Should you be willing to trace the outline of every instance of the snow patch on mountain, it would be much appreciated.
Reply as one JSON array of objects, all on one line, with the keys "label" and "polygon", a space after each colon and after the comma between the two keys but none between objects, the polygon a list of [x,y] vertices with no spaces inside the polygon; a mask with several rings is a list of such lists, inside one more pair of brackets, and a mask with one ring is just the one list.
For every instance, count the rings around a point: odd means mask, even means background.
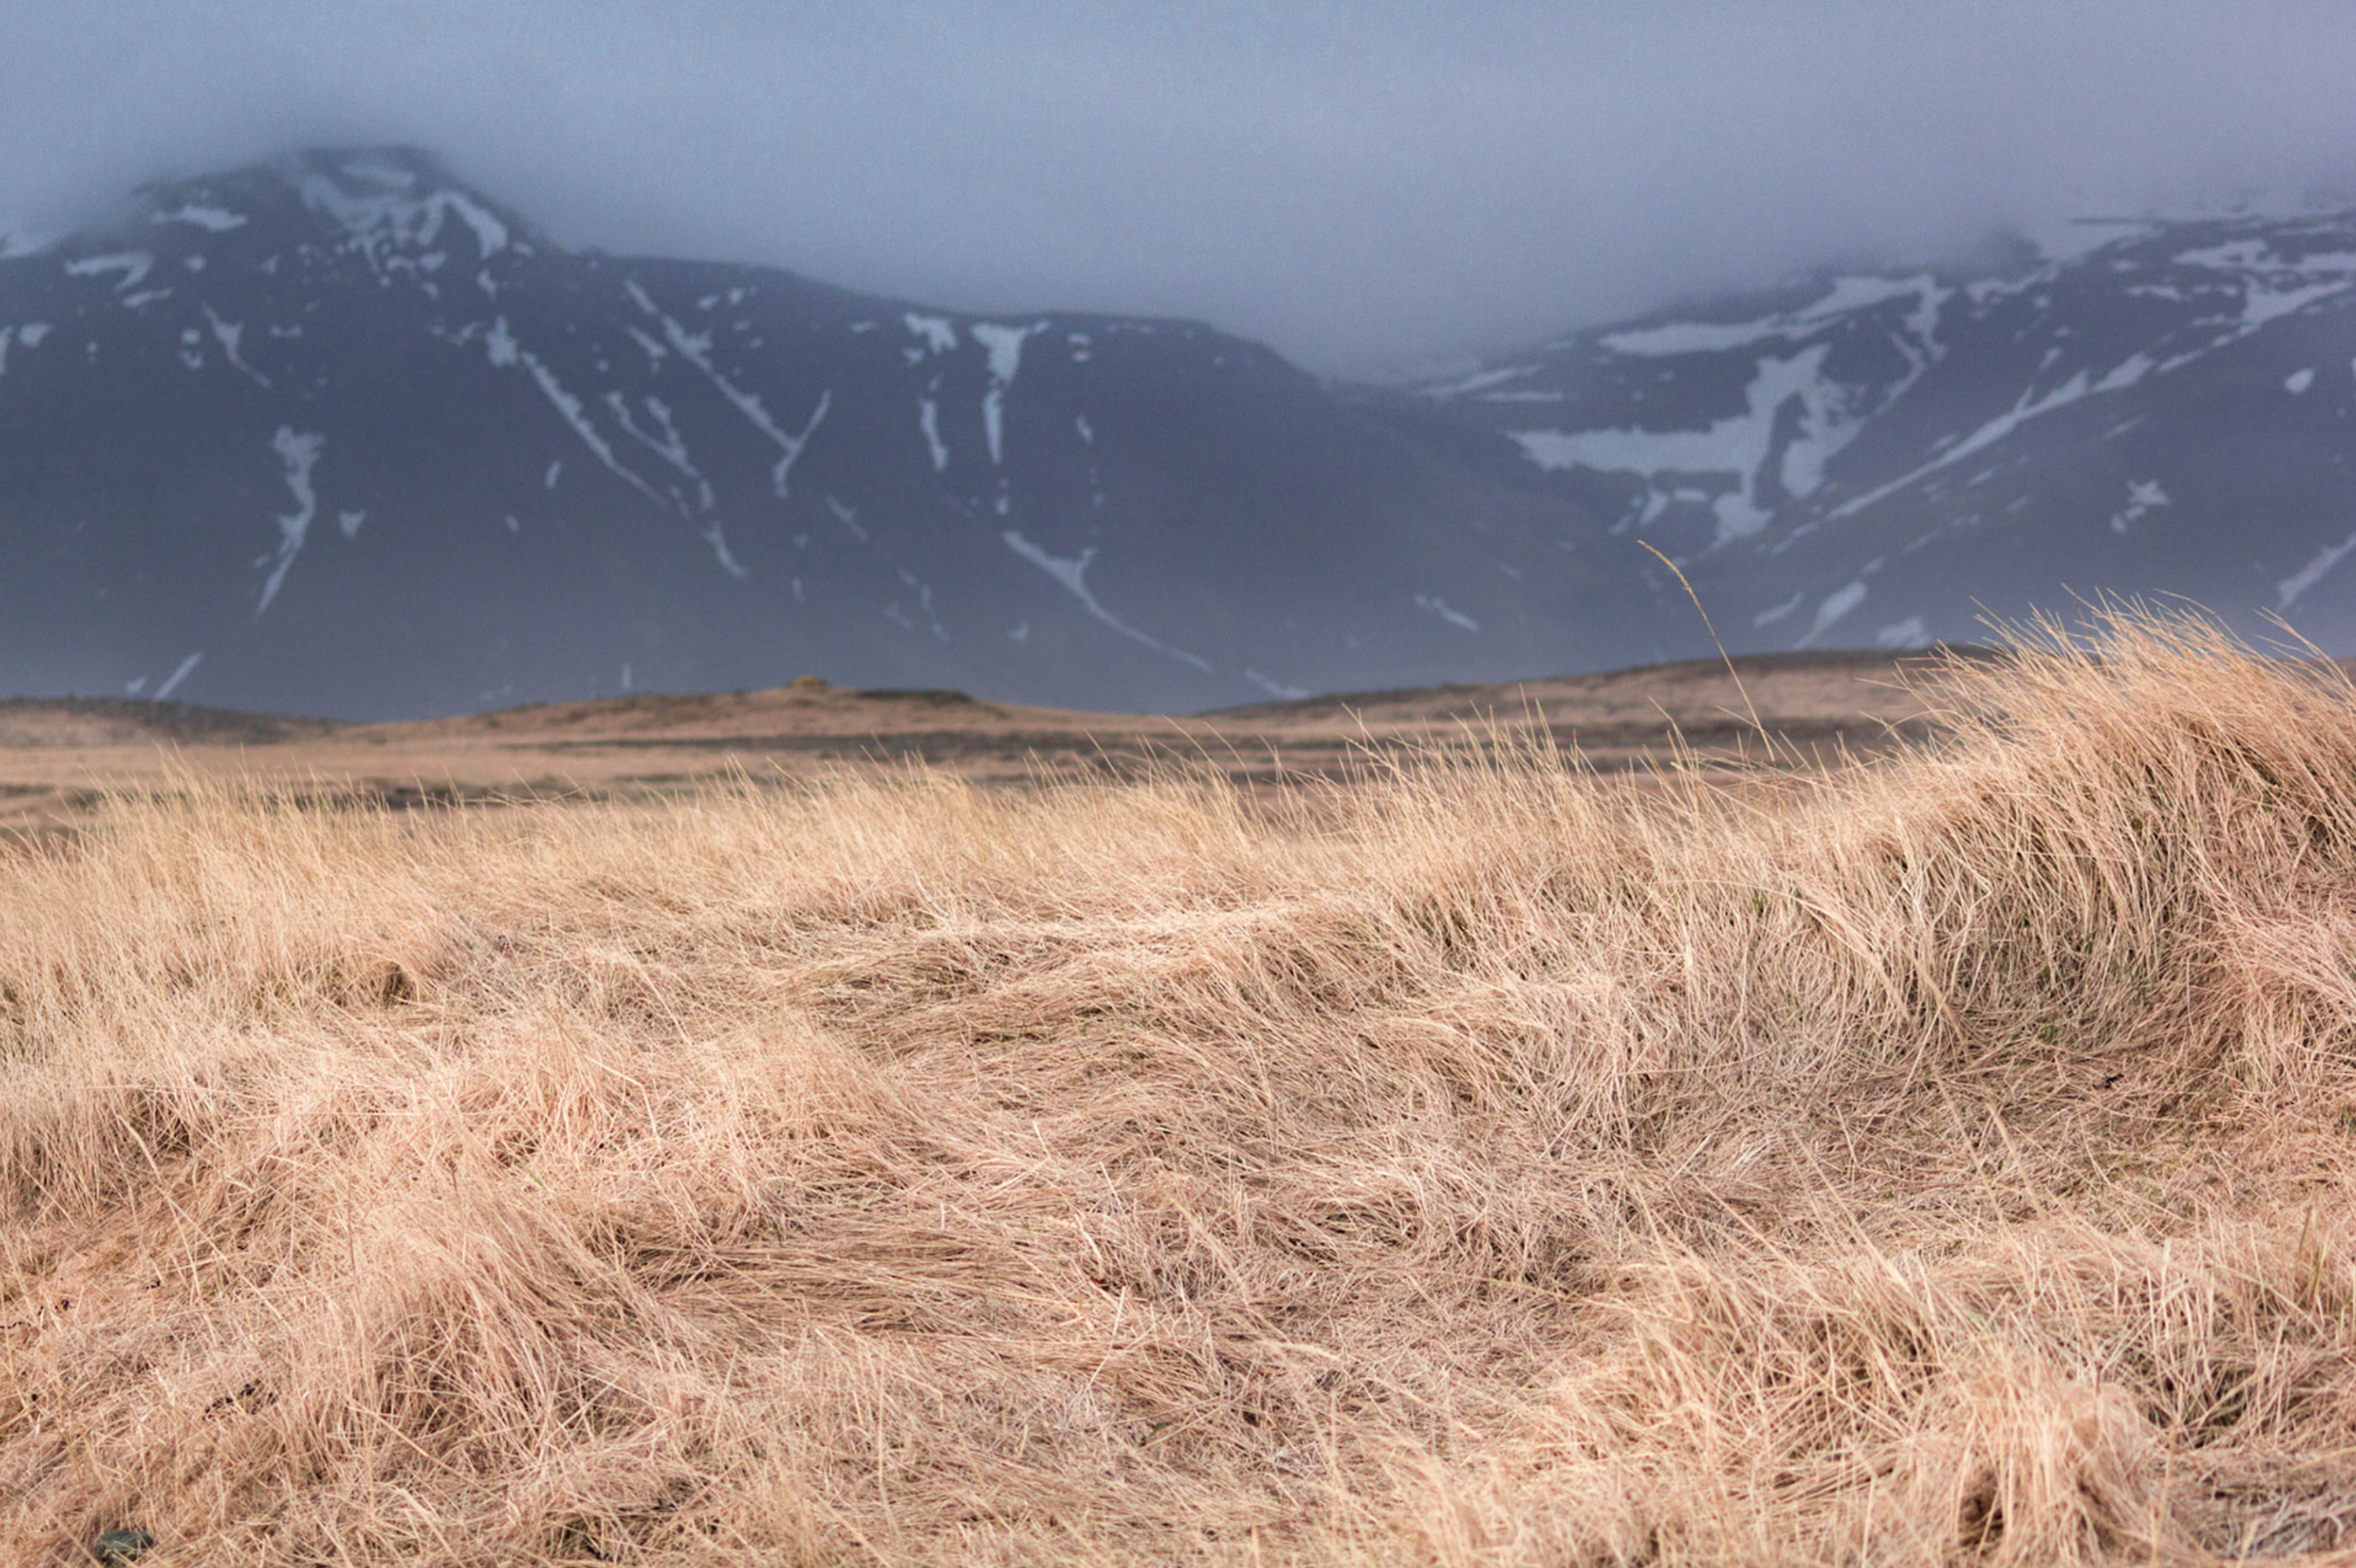
[{"label": "snow patch on mountain", "polygon": [[1126,623],[1101,604],[1085,582],[1086,572],[1097,553],[1097,546],[1085,547],[1076,558],[1058,558],[1014,530],[1003,531],[1001,539],[1014,553],[1044,571],[1067,591],[1091,616],[1133,642],[1206,673],[1214,673],[1211,666],[1198,656],[1167,645]]},{"label": "snow patch on mountain", "polygon": [[2245,293],[2240,336],[2244,336],[2273,320],[2295,313],[2321,299],[2340,293],[2356,285],[2355,280],[2278,288],[2254,282]]},{"label": "snow patch on mountain", "polygon": [[594,427],[581,399],[570,392],[552,370],[536,355],[522,348],[503,315],[497,318],[484,338],[489,363],[498,368],[522,367],[568,426],[605,468],[659,506],[664,505],[663,497],[637,474],[620,463],[610,443]]},{"label": "snow patch on mountain", "polygon": [[862,543],[868,542],[870,537],[865,528],[859,523],[857,510],[830,494],[824,496],[825,502],[830,511],[848,531]]},{"label": "snow patch on mountain", "polygon": [[294,184],[306,207],[336,221],[373,270],[381,272],[394,251],[427,250],[437,244],[446,221],[455,217],[471,232],[479,260],[487,261],[509,248],[512,238],[505,222],[462,192],[443,187],[418,195],[418,176],[412,170],[371,157],[343,162],[333,176],[316,169],[304,171]]},{"label": "snow patch on mountain", "polygon": [[1804,648],[1809,646],[1863,603],[1869,595],[1868,586],[1861,581],[1853,580],[1829,595],[1820,603],[1810,631],[1796,645]]},{"label": "snow patch on mountain", "polygon": [[923,339],[928,351],[935,355],[945,355],[955,350],[958,341],[956,325],[947,317],[923,315],[913,311],[904,314],[903,319],[910,334]]},{"label": "snow patch on mountain", "polygon": [[277,517],[282,538],[274,554],[264,558],[263,564],[274,564],[262,588],[254,614],[257,620],[273,600],[305,540],[309,526],[316,516],[318,502],[313,481],[313,471],[324,453],[327,438],[322,432],[296,432],[291,426],[279,426],[271,444],[284,464],[284,478],[296,504],[295,512]]},{"label": "snow patch on mountain", "polygon": [[1419,593],[1412,596],[1412,601],[1416,605],[1450,624],[1465,631],[1476,633],[1480,630],[1479,623],[1472,617],[1450,606],[1445,600],[1435,595]]},{"label": "snow patch on mountain", "polygon": [[811,414],[799,432],[791,434],[779,427],[758,395],[745,390],[718,369],[712,357],[712,339],[709,334],[690,333],[677,319],[659,309],[634,279],[626,286],[641,310],[659,317],[668,346],[696,368],[742,415],[780,450],[781,456],[772,468],[772,484],[778,500],[789,499],[791,471],[828,412],[831,402],[831,389],[822,389]]},{"label": "snow patch on mountain", "polygon": [[930,586],[911,571],[902,567],[896,573],[902,583],[916,592],[919,611],[928,624],[933,635],[938,643],[950,644],[954,640],[939,618]]},{"label": "snow patch on mountain", "polygon": [[918,399],[918,424],[926,441],[934,468],[937,472],[945,472],[950,454],[939,432],[938,405],[933,399]]},{"label": "snow patch on mountain", "polygon": [[1023,342],[1032,335],[1046,331],[1051,324],[1043,321],[1025,327],[1012,327],[989,323],[974,323],[968,331],[986,348],[991,384],[982,402],[986,443],[993,465],[1003,465],[1003,400],[1018,372]]},{"label": "snow patch on mountain", "polygon": [[63,269],[70,276],[85,277],[99,275],[111,272],[119,272],[124,274],[114,289],[119,295],[135,287],[152,272],[155,259],[152,252],[138,251],[105,254],[67,261]]},{"label": "snow patch on mountain", "polygon": [[650,368],[659,368],[670,352],[669,348],[635,325],[625,325],[625,331],[647,355]]},{"label": "snow patch on mountain", "polygon": [[700,530],[701,536],[712,549],[718,564],[733,578],[743,580],[749,577],[749,571],[734,557],[727,545],[722,522],[715,517]]},{"label": "snow patch on mountain", "polygon": [[1304,699],[1312,694],[1309,688],[1277,681],[1248,667],[1240,672],[1243,677],[1276,699],[1290,701]]},{"label": "snow patch on mountain", "polygon": [[1872,504],[2001,441],[2027,422],[2073,404],[2088,396],[2118,391],[2134,385],[2155,368],[2148,356],[2138,352],[2112,368],[2100,380],[2090,383],[2087,371],[2079,369],[2062,384],[2039,396],[2033,385],[2023,392],[2011,409],[1993,418],[1936,456],[1897,477],[1833,507],[1829,515],[1833,519],[1849,516]]},{"label": "snow patch on mountain", "polygon": [[2130,481],[2127,503],[2110,520],[2110,528],[2115,534],[2126,535],[2135,522],[2157,508],[2169,507],[2172,503],[2159,480]]},{"label": "snow patch on mountain", "polygon": [[0,324],[0,374],[5,374],[7,367],[8,353],[12,336],[18,346],[25,348],[36,347],[51,332],[50,325],[43,323],[29,323],[13,326]]},{"label": "snow patch on mountain", "polygon": [[653,432],[641,427],[620,391],[609,389],[604,400],[616,422],[633,439],[662,459],[696,486],[701,510],[709,512],[716,501],[712,485],[691,460],[683,436],[679,432],[668,404],[650,395],[642,398],[643,407],[659,429]]},{"label": "snow patch on mountain", "polygon": [[783,454],[772,470],[772,480],[778,500],[789,499],[790,472],[831,407],[831,389],[821,389],[819,400],[802,430],[798,434],[779,439]]},{"label": "snow patch on mountain", "polygon": [[241,323],[227,323],[208,304],[202,309],[229,364],[265,388],[272,386],[270,379],[243,360],[241,354],[241,345],[243,327]]},{"label": "snow patch on mountain", "polygon": [[160,702],[168,699],[200,664],[204,656],[202,650],[188,655],[182,659],[171,674],[155,691],[153,700]]},{"label": "snow patch on mountain", "polygon": [[1439,400],[1473,394],[1539,372],[1547,368],[1543,361],[1517,364],[1477,371],[1453,380],[1421,388],[1422,394]]},{"label": "snow patch on mountain", "polygon": [[249,222],[247,216],[219,207],[191,201],[170,212],[156,212],[150,220],[157,224],[180,223],[191,225],[215,234],[231,231]]},{"label": "snow patch on mountain", "polygon": [[[1921,341],[1933,340],[1939,307],[1952,292],[1927,273],[1902,279],[1877,276],[1848,276],[1834,279],[1826,295],[1796,311],[1738,323],[1680,322],[1608,334],[1598,339],[1601,346],[1615,353],[1642,357],[1662,357],[1714,352],[1747,347],[1772,338],[1789,338],[1811,335],[1843,316],[1899,298],[1915,298],[1919,304],[1908,316],[1910,329]],[[1494,382],[1477,376],[1458,387],[1459,391]]]},{"label": "snow patch on mountain", "polygon": [[[1849,390],[1821,374],[1830,346],[1818,343],[1788,358],[1763,358],[1747,390],[1747,410],[1699,431],[1655,431],[1633,428],[1568,432],[1558,430],[1507,432],[1531,460],[1547,471],[1580,466],[1606,473],[1630,473],[1644,480],[1651,493],[1644,520],[1650,521],[1666,503],[1694,490],[1697,478],[1718,481],[1713,505],[1721,540],[1746,537],[1764,527],[1780,495],[1804,498],[1822,485],[1824,464],[1854,436],[1862,421],[1852,411]],[[1796,400],[1797,424],[1784,427],[1783,411]]]},{"label": "snow patch on mountain", "polygon": [[2339,545],[2326,546],[2301,570],[2276,584],[2277,597],[2276,607],[2277,611],[2286,610],[2356,549],[2356,534],[2352,534]]},{"label": "snow patch on mountain", "polygon": [[975,323],[969,327],[969,334],[986,348],[989,370],[993,381],[1002,387],[1011,386],[1019,370],[1023,343],[1030,336],[1048,330],[1051,323],[1041,321],[1027,326],[1017,327],[988,323]]},{"label": "snow patch on mountain", "polygon": [[2199,349],[2177,355],[2159,368],[2169,370],[2202,353],[2237,342],[2276,319],[2297,313],[2320,301],[2356,289],[2356,251],[2311,251],[2292,259],[2281,255],[2269,239],[2254,237],[2179,251],[2172,260],[2178,264],[2218,272],[2241,288],[2242,308],[2227,331]]},{"label": "snow patch on mountain", "polygon": [[550,367],[530,351],[519,351],[520,362],[551,404],[585,445],[597,456],[602,464],[659,506],[662,499],[641,476],[620,463],[612,447],[587,415],[582,400],[569,391]]}]

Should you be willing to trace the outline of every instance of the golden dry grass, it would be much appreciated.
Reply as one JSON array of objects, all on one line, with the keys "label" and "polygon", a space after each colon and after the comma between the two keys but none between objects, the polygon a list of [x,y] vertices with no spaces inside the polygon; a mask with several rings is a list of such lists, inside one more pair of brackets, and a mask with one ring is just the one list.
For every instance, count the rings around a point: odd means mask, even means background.
[{"label": "golden dry grass", "polygon": [[679,803],[396,814],[215,788],[120,804],[76,842],[25,845],[0,871],[0,1556],[63,1563],[109,1527],[152,1531],[146,1563],[2186,1563],[2356,1547],[2356,694],[2335,672],[2254,661],[2193,624],[2124,619],[2094,660],[2060,645],[1956,673],[1941,748],[1824,773],[1618,789],[1545,753],[1409,768],[1269,803],[1202,779],[984,792],[933,773]]},{"label": "golden dry grass", "polygon": [[763,691],[613,698],[402,723],[336,725],[124,699],[0,700],[0,832],[75,832],[107,795],[175,789],[191,781],[335,779],[350,793],[392,804],[555,798],[637,802],[680,797],[734,777],[791,785],[846,771],[922,763],[991,786],[1030,787],[1043,768],[1133,778],[1182,764],[1252,790],[1280,791],[1308,776],[1347,777],[1372,750],[1484,749],[1549,738],[1600,773],[1650,771],[1674,741],[1713,762],[1759,757],[1762,741],[1745,722],[1754,705],[1782,755],[1801,762],[1875,749],[1924,732],[1920,701],[1904,688],[1926,655],[1829,651],[1742,657],[1739,689],[1729,665],[1687,664],[1506,683],[1350,694],[1184,717],[1086,713],[1012,706],[936,691],[866,691],[800,684]]}]

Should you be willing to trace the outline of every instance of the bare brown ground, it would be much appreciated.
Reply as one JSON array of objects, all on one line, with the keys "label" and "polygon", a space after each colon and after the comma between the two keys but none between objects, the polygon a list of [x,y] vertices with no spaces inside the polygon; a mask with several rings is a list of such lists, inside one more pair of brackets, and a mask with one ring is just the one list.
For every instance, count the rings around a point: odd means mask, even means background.
[{"label": "bare brown ground", "polygon": [[1537,748],[1463,751],[1335,786],[1253,793],[1215,773],[989,790],[937,771],[507,809],[409,810],[187,775],[92,807],[73,835],[19,842],[0,893],[0,1561],[66,1563],[108,1528],[151,1532],[146,1564],[663,1563],[2167,1563],[2356,1554],[2356,692],[2330,668],[2260,664],[2193,627],[2128,621],[2095,661],[2061,650],[1952,674],[1936,744],[1815,772],[1679,774],[1629,791]]},{"label": "bare brown ground", "polygon": [[1907,689],[1906,669],[1928,667],[1926,657],[1829,653],[1739,660],[1749,704],[1723,664],[1679,665],[1595,676],[1316,699],[1184,718],[1029,709],[976,700],[953,692],[877,692],[806,685],[749,693],[643,697],[540,706],[421,723],[346,726],[125,701],[0,702],[0,827],[38,830],[82,819],[108,788],[158,789],[174,778],[228,779],[263,774],[349,788],[389,804],[518,797],[648,799],[689,794],[717,779],[780,784],[851,769],[924,764],[993,787],[1084,772],[1131,778],[1177,761],[1259,792],[1309,777],[1344,777],[1376,753],[1434,745],[1488,749],[1545,736],[1602,773],[1652,773],[1681,750],[1719,762],[1762,758],[1768,751],[1750,716],[1754,704],[1783,760],[1823,761],[1924,732],[1922,699]]}]

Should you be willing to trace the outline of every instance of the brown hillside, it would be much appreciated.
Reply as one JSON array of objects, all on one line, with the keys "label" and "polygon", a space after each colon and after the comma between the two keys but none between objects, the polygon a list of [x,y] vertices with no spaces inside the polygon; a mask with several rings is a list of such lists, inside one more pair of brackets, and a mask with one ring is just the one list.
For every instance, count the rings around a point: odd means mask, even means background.
[{"label": "brown hillside", "polygon": [[[786,780],[843,767],[921,763],[988,784],[1028,784],[1045,772],[1105,771],[1124,775],[1173,763],[1206,767],[1257,788],[1288,778],[1338,776],[1398,747],[1519,744],[1541,734],[1603,773],[1657,768],[1682,744],[1714,758],[1816,763],[1927,731],[1923,702],[1911,691],[1934,657],[1820,653],[1735,660],[1749,703],[1722,663],[1701,663],[1516,683],[1355,694],[1180,717],[1087,713],[994,704],[953,692],[857,690],[809,684],[754,692],[633,697],[523,708],[420,722],[349,727],[121,701],[20,702],[0,708],[0,824],[71,821],[88,809],[98,785],[151,788],[165,777],[276,776],[348,783],[389,802],[541,795],[640,797],[673,795],[721,777]],[[1751,722],[1751,705],[1775,743],[1768,748]]]}]

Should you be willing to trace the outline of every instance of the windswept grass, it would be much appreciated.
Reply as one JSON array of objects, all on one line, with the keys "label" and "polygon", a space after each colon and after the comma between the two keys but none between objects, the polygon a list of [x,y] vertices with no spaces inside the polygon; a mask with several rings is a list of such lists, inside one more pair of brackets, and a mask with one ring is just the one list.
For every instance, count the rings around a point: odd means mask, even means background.
[{"label": "windswept grass", "polygon": [[405,815],[273,804],[265,789],[121,805],[83,841],[15,855],[0,880],[0,1556],[65,1563],[108,1527],[152,1531],[147,1563],[2183,1563],[2356,1548],[2356,692],[2313,669],[2254,661],[2194,624],[2126,618],[2091,658],[2059,644],[1954,675],[1941,748],[1807,779],[1674,777],[1655,791],[1606,786],[1548,757],[1425,766],[1270,805],[1188,780],[985,794],[934,775],[644,810],[568,805]]}]

